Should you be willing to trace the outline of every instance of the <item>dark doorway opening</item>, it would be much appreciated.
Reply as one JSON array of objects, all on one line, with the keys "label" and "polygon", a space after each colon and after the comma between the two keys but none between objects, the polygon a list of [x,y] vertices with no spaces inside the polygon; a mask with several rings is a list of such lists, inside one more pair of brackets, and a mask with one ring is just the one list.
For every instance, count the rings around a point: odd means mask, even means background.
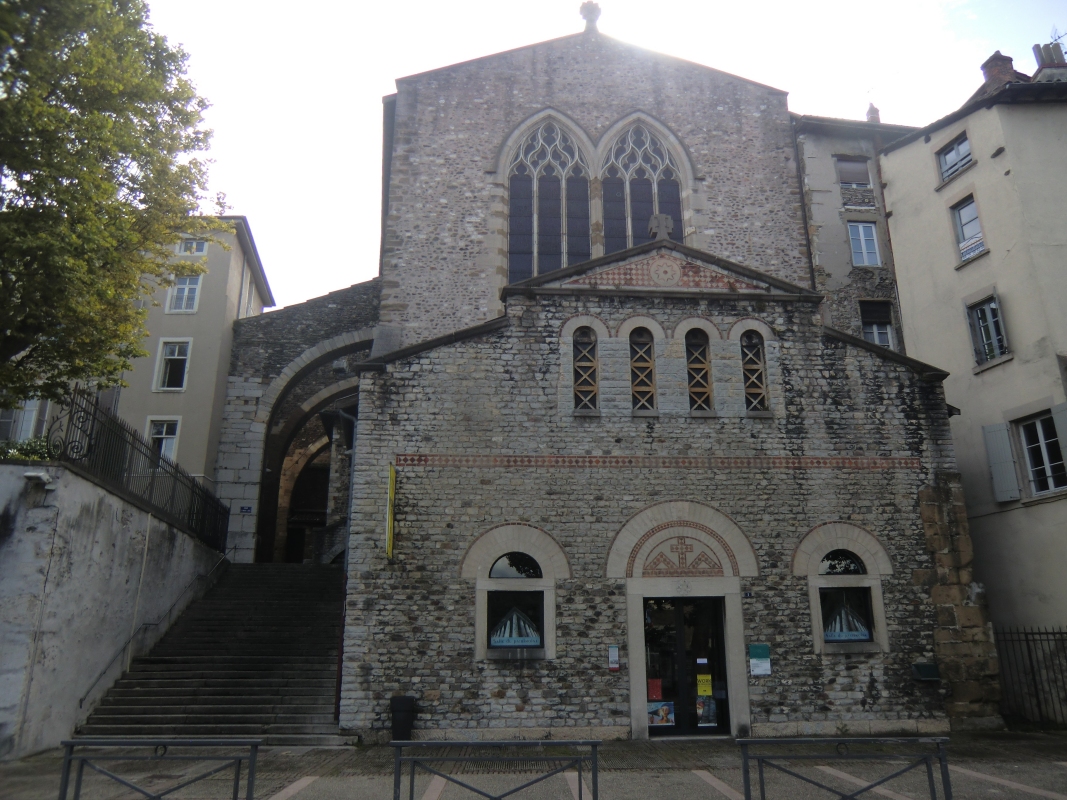
[{"label": "dark doorway opening", "polygon": [[648,723],[649,736],[728,734],[730,730],[726,673],[724,630],[724,600],[719,597],[694,598],[645,598],[644,603],[644,619]]}]

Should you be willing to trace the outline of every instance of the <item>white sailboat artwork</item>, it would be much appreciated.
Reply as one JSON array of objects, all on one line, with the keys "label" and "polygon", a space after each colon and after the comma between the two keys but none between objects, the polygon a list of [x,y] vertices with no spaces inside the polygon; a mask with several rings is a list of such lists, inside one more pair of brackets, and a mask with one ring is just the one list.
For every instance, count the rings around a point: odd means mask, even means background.
[{"label": "white sailboat artwork", "polygon": [[517,608],[513,607],[503,618],[493,630],[490,637],[490,647],[541,647],[541,636],[535,623],[526,615]]}]

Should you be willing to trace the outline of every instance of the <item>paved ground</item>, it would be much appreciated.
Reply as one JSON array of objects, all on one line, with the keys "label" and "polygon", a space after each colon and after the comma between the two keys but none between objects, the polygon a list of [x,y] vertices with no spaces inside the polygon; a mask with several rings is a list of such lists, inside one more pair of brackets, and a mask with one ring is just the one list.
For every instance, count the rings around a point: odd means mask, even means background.
[{"label": "paved ground", "polygon": [[[740,800],[743,789],[739,748],[729,740],[658,742],[616,742],[603,745],[600,755],[599,788],[603,800]],[[990,733],[953,736],[949,748],[953,794],[956,800],[1001,800],[1033,798],[1067,800],[1067,733]],[[386,747],[326,749],[266,748],[259,754],[255,800],[390,800],[392,796],[392,750]],[[901,758],[881,762],[822,758],[826,750],[793,750],[816,758],[788,761],[784,767],[840,790],[839,797],[911,763]],[[63,754],[53,751],[17,762],[0,764],[0,800],[56,800],[59,788]],[[205,771],[204,761],[109,762],[106,767],[155,794]],[[488,793],[501,793],[536,777],[539,764],[528,762],[499,767],[464,760],[441,770]],[[816,800],[836,796],[768,767],[766,772],[768,800]],[[919,767],[860,797],[884,797],[893,800],[923,800],[930,797],[925,768]],[[577,800],[580,788],[577,772],[565,771],[514,795],[517,800]],[[467,800],[478,796],[421,771],[415,778],[414,800]],[[183,800],[231,797],[233,777],[232,769],[167,796]],[[88,770],[81,795],[86,800],[122,800],[144,796]],[[583,775],[582,798],[590,797],[591,781]],[[902,751],[880,747],[879,754],[899,755]],[[410,787],[405,774],[402,797],[408,800]],[[558,747],[545,752],[550,756],[564,755]],[[471,757],[478,754],[468,749],[457,754]],[[944,798],[938,778],[938,798]]]}]

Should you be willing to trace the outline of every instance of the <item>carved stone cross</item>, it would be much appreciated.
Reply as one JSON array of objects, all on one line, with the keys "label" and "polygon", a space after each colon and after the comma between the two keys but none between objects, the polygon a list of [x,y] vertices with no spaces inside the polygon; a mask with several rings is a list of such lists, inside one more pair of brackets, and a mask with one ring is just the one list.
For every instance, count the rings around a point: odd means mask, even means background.
[{"label": "carved stone cross", "polygon": [[656,214],[651,216],[649,222],[648,235],[656,240],[666,240],[673,231],[674,225],[672,217],[666,214]]}]

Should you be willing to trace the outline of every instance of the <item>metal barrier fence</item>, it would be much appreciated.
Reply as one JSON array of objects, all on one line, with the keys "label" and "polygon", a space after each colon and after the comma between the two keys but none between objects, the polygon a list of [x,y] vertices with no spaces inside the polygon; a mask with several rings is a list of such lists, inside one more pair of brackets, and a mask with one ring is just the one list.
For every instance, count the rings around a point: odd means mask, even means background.
[{"label": "metal barrier fence", "polygon": [[[247,772],[245,800],[254,800],[256,759],[261,740],[147,739],[108,739],[69,740],[61,742],[65,749],[58,800],[67,800],[72,770],[75,776],[71,800],[81,800],[85,767],[145,797],[157,800],[232,767],[234,771],[231,800],[239,800],[241,779],[242,762],[247,762]],[[215,767],[189,778],[182,777],[181,782],[166,789],[144,788],[102,766],[102,762],[110,763],[127,762],[219,762]],[[247,748],[248,752],[235,755],[192,753],[177,755],[168,754],[171,747],[192,748]],[[152,748],[151,753],[114,753],[117,748],[128,749]],[[75,752],[81,748],[91,748],[96,752]]]},{"label": "metal barrier fence", "polygon": [[[935,759],[939,764],[944,800],[953,800],[945,746],[949,739],[940,737],[915,738],[799,738],[737,739],[742,751],[742,776],[745,800],[753,799],[749,761],[756,760],[760,800],[766,800],[765,767],[770,767],[810,785],[825,790],[840,800],[851,800],[921,766],[925,766],[928,782],[930,800],[938,800],[933,767]],[[792,770],[789,762],[842,760],[900,762],[903,758],[905,765],[888,775],[848,793]],[[851,752],[850,748],[865,745],[893,745],[895,752]],[[797,751],[797,746],[833,747],[829,752]],[[771,752],[750,753],[750,747],[771,747]],[[936,750],[919,750],[922,745],[933,745]],[[912,748],[909,752],[900,752],[900,745]]]},{"label": "metal barrier fence", "polygon": [[100,407],[92,393],[76,386],[67,398],[59,404],[60,411],[51,421],[47,437],[50,458],[78,467],[120,496],[127,496],[148,506],[154,515],[188,532],[217,551],[224,552],[229,521],[229,509],[204,486],[147,441],[127,423]]},{"label": "metal barrier fence", "polygon": [[1067,629],[1020,628],[996,628],[995,639],[998,653],[1002,688],[1002,713],[1008,721],[1020,721],[1054,727],[1067,727]]},{"label": "metal barrier fence", "polygon": [[[442,778],[488,800],[500,800],[574,767],[578,774],[578,799],[584,799],[583,763],[590,762],[590,770],[592,800],[598,800],[598,754],[599,740],[575,740],[570,741],[503,741],[499,742],[453,741],[391,741],[390,746],[394,747],[394,787],[393,800],[402,800],[403,764],[410,764],[409,800],[414,800],[416,770],[420,768],[431,774]],[[516,762],[555,765],[532,780],[498,794],[493,794],[474,787],[453,776],[432,767],[431,763],[507,764]],[[542,749],[546,747],[590,748],[589,754],[567,754],[538,756],[518,755],[458,756],[436,755],[403,755],[404,748],[437,748],[447,752],[456,748],[487,748],[491,749],[514,748],[520,749],[535,748]]]}]

